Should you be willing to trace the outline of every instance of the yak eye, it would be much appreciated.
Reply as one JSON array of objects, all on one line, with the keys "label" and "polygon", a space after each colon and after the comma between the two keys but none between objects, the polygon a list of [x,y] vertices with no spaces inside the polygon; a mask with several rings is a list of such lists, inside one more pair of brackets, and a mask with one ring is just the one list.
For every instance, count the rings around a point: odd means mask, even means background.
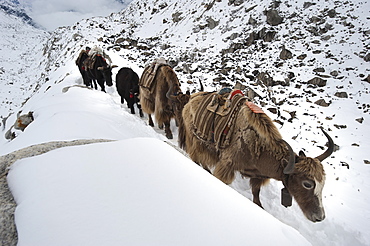
[{"label": "yak eye", "polygon": [[309,190],[314,188],[314,182],[310,180],[306,180],[302,181],[302,184],[304,188]]}]

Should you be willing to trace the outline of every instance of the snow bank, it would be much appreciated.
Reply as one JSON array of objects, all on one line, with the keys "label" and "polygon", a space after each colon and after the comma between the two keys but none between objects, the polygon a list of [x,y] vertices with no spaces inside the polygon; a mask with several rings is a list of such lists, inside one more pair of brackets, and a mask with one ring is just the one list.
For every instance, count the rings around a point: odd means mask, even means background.
[{"label": "snow bank", "polygon": [[203,170],[163,141],[151,138],[133,138],[115,142],[63,148],[35,157],[20,160],[12,166],[8,176],[8,182],[18,205],[15,215],[19,238],[19,245],[194,245],[243,245],[247,242],[253,245],[310,245],[297,231],[281,222]]}]

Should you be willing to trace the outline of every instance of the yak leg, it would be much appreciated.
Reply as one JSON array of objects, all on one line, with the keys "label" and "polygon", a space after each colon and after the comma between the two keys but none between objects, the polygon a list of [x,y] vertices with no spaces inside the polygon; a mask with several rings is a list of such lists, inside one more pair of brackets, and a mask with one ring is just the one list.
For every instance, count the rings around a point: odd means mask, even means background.
[{"label": "yak leg", "polygon": [[96,80],[93,79],[92,82],[94,83],[91,84],[92,88],[95,88],[93,89],[97,90],[97,84]]},{"label": "yak leg", "polygon": [[145,116],[143,114],[143,112],[140,104],[137,104],[139,111],[140,118],[141,117]]},{"label": "yak leg", "polygon": [[102,81],[98,81],[99,86],[101,87],[101,91],[106,92],[105,89],[104,81],[100,82]]},{"label": "yak leg", "polygon": [[250,178],[250,185],[252,189],[253,198],[253,202],[262,208],[263,208],[259,197],[260,191],[261,186],[265,184],[268,180],[269,179],[259,178]]},{"label": "yak leg", "polygon": [[226,165],[218,164],[215,169],[214,172],[214,176],[222,181],[226,184],[228,185],[232,183],[235,177],[235,174],[233,168],[231,168],[231,162],[228,162]]},{"label": "yak leg", "polygon": [[131,97],[128,101],[127,99],[128,108],[129,106],[131,114],[135,114],[134,103]]},{"label": "yak leg", "polygon": [[139,114],[141,118],[142,117],[144,116],[143,113],[140,101],[138,100],[136,96],[134,97],[136,98],[135,102],[139,110]]},{"label": "yak leg", "polygon": [[133,106],[132,104],[130,108],[131,114],[135,114],[134,104]]},{"label": "yak leg", "polygon": [[170,129],[170,122],[165,122],[164,125],[165,125],[165,129],[166,137],[169,139],[173,139],[173,137],[172,133]]},{"label": "yak leg", "polygon": [[151,114],[148,114],[149,121],[149,125],[153,127],[154,127],[154,124],[152,119]]}]

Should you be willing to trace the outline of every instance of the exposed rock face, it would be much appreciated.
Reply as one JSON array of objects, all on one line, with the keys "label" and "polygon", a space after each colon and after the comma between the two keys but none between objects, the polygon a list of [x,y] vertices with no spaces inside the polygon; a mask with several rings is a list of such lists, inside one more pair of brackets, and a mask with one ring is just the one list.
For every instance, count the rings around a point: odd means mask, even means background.
[{"label": "exposed rock face", "polygon": [[24,131],[27,126],[32,122],[34,121],[34,119],[33,112],[29,112],[28,114],[20,115],[18,115],[18,117],[16,121],[12,127],[5,133],[5,138],[11,140],[15,138],[16,136],[15,132],[12,131],[13,126],[15,128],[13,129]]},{"label": "exposed rock face", "polygon": [[283,47],[279,57],[281,58],[279,59],[286,60],[291,59],[293,56],[292,52],[288,50],[284,47]]},{"label": "exposed rock face", "polygon": [[315,104],[316,104],[323,107],[328,107],[330,104],[331,103],[327,103],[324,99],[320,99],[316,101]]},{"label": "exposed rock face", "polygon": [[108,142],[113,140],[97,139],[92,139],[88,140],[60,141],[50,142],[31,146],[21,149],[0,157],[0,236],[0,245],[15,246],[18,240],[17,232],[14,220],[14,213],[16,206],[14,199],[9,189],[6,178],[7,177],[8,169],[13,163],[20,159],[26,158],[39,155],[58,148],[70,146],[81,145],[104,142]]},{"label": "exposed rock face", "polygon": [[267,19],[266,18],[267,23],[271,25],[272,26],[276,26],[282,23],[283,21],[283,19],[279,14],[277,10],[269,10],[265,11],[265,12]]},{"label": "exposed rock face", "polygon": [[314,78],[308,81],[308,84],[315,85],[321,87],[326,86],[326,83],[327,81],[321,78],[317,77]]}]

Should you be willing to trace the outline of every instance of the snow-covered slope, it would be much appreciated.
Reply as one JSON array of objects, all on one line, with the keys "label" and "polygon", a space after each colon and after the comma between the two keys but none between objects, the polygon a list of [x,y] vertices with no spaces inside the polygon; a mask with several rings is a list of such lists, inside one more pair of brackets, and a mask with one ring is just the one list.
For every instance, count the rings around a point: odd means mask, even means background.
[{"label": "snow-covered slope", "polygon": [[45,80],[46,68],[42,64],[44,59],[43,44],[48,37],[47,33],[28,24],[18,17],[13,15],[6,14],[4,11],[0,10],[0,50],[1,54],[0,65],[0,83],[1,87],[0,94],[0,104],[1,102],[0,115],[1,118],[7,117],[11,113],[16,112],[23,102],[32,95]]},{"label": "snow-covered slope", "polygon": [[[1,155],[36,143],[57,140],[68,140],[78,138],[98,138],[123,139],[120,127],[130,129],[134,138],[138,130],[118,112],[119,106],[116,92],[112,87],[108,94],[77,88],[63,94],[60,88],[81,83],[74,61],[82,47],[96,45],[105,49],[118,67],[130,66],[140,75],[145,64],[160,56],[170,60],[183,84],[182,89],[189,87],[193,91],[198,90],[201,79],[207,90],[215,90],[225,86],[239,86],[274,119],[282,134],[297,153],[302,148],[309,156],[316,156],[321,153],[326,141],[317,127],[326,128],[337,146],[337,151],[323,163],[327,174],[323,200],[327,216],[323,222],[314,224],[305,219],[296,203],[288,210],[280,205],[280,183],[274,181],[261,191],[261,199],[266,211],[285,223],[295,228],[313,245],[370,245],[370,238],[367,232],[370,216],[368,205],[370,196],[369,192],[370,158],[368,151],[370,142],[367,136],[370,128],[370,101],[368,77],[370,73],[369,62],[369,2],[328,1],[317,3],[298,1],[273,2],[261,1],[257,5],[250,1],[162,1],[134,1],[126,10],[104,18],[100,17],[83,20],[73,26],[59,29],[52,33],[43,51],[42,65],[48,69],[34,71],[38,78],[44,73],[49,82],[41,86],[37,93],[21,108],[24,113],[35,111],[35,121],[12,142],[1,140]],[[251,198],[248,181],[239,177],[231,186],[247,198]],[[275,10],[283,22],[267,22],[267,17]],[[3,134],[15,122],[15,114],[4,123]],[[141,119],[127,115],[131,121],[144,124]],[[81,108],[73,107],[80,102]],[[75,120],[65,122],[66,118]]]}]

